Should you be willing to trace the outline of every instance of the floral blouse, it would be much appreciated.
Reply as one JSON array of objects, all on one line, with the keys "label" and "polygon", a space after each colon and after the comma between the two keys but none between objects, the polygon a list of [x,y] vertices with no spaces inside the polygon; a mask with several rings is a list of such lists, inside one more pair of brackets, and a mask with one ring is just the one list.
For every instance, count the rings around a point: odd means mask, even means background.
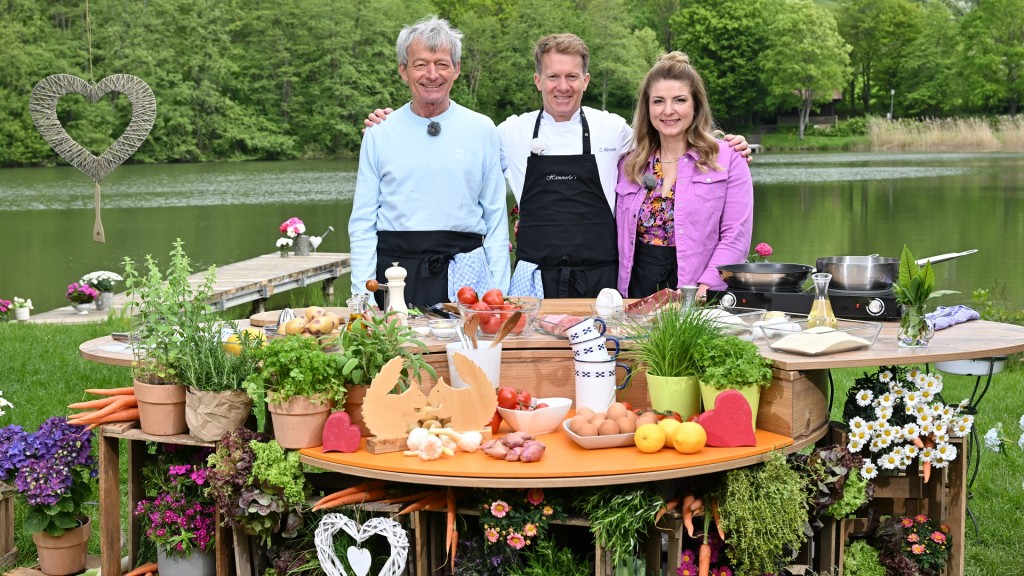
[{"label": "floral blouse", "polygon": [[640,208],[637,223],[637,235],[641,242],[648,245],[663,246],[675,246],[674,217],[674,200],[675,184],[667,190],[663,190],[664,176],[660,159],[656,157],[654,163],[653,171],[657,182],[656,186],[649,190]]}]

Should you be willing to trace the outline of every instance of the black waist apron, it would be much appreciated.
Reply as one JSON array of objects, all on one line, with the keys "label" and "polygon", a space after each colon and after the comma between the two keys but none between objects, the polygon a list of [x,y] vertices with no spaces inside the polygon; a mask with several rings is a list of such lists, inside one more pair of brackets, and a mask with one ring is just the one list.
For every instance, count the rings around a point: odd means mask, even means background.
[{"label": "black waist apron", "polygon": [[[580,109],[582,128],[583,153],[579,155],[540,155],[532,153],[528,159],[521,199],[517,258],[537,264],[541,271],[545,298],[596,297],[602,288],[616,287],[618,258],[614,216],[604,194],[595,156],[591,152],[589,128],[584,112]],[[538,137],[543,109],[536,120],[533,137]]]},{"label": "black waist apron", "polygon": [[[482,246],[482,235],[449,231],[377,231],[377,254],[376,277],[381,286],[386,283],[385,271],[396,262],[407,271],[406,284],[404,292],[406,302],[415,305],[429,305],[448,301],[448,265],[456,254],[470,252]],[[379,307],[384,308],[384,291],[379,291],[374,295]]]},{"label": "black waist apron", "polygon": [[664,288],[678,289],[678,260],[675,246],[660,246],[645,244],[638,237],[635,243],[634,260],[629,281],[627,298],[643,298],[655,293]]}]

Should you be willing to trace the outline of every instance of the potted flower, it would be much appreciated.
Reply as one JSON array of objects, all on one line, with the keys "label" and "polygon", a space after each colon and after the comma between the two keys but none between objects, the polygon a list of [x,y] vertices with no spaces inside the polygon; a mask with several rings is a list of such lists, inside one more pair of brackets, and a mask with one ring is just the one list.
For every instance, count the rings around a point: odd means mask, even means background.
[{"label": "potted flower", "polygon": [[900,347],[909,348],[925,348],[934,334],[934,329],[925,317],[927,301],[936,297],[959,292],[948,290],[935,291],[935,277],[930,261],[920,268],[908,248],[904,246],[900,257],[899,280],[892,285],[896,302],[900,305],[902,313],[897,338]]},{"label": "potted flower", "polygon": [[180,368],[180,343],[190,338],[207,321],[208,301],[213,291],[215,272],[213,266],[209,269],[202,284],[194,287],[189,280],[192,270],[182,242],[179,238],[174,243],[166,273],[161,271],[155,259],[150,254],[145,257],[145,270],[141,269],[129,258],[124,258],[125,280],[129,300],[127,304],[133,330],[138,335],[132,341],[135,394],[139,402],[140,424],[144,432],[155,435],[170,435],[184,433],[187,429],[185,414],[186,388],[180,384],[177,372]]},{"label": "potted flower", "polygon": [[344,402],[345,392],[341,379],[343,365],[341,355],[324,352],[318,340],[293,334],[270,341],[266,347],[256,350],[256,358],[262,362],[259,372],[252,374],[244,381],[243,386],[255,404],[258,429],[262,431],[265,426],[264,406],[270,411],[276,440],[285,448],[298,449],[321,445],[324,425],[335,402]]},{"label": "potted flower", "polygon": [[363,317],[353,322],[346,331],[342,332],[340,338],[342,372],[341,376],[347,389],[344,406],[353,424],[358,424],[366,434],[361,408],[370,383],[388,361],[396,357],[402,357],[404,365],[396,392],[403,392],[415,381],[418,385],[423,371],[436,379],[436,371],[417,351],[427,351],[426,345],[418,339],[415,330],[399,321],[399,313],[392,311],[380,316]]},{"label": "potted flower", "polygon": [[289,257],[291,249],[293,245],[293,241],[291,238],[283,237],[277,239],[276,246],[279,251],[281,257]]},{"label": "potted flower", "polygon": [[88,542],[91,526],[89,516],[84,513],[84,504],[93,498],[93,478],[95,474],[95,461],[91,452],[92,433],[83,426],[69,424],[65,418],[55,416],[45,421],[36,432],[26,432],[21,426],[13,425],[0,429],[0,482],[12,485],[17,497],[25,506],[23,530],[31,534],[37,548],[42,571],[47,574],[69,574],[79,572],[85,568]]},{"label": "potted flower", "polygon": [[684,420],[699,412],[700,402],[698,383],[700,372],[697,353],[703,342],[721,336],[721,324],[697,307],[691,307],[681,311],[672,304],[661,308],[648,324],[631,323],[629,328],[633,346],[626,356],[637,361],[640,367],[646,371],[646,379],[651,406],[656,410],[678,412]]},{"label": "potted flower", "polygon": [[9,321],[9,317],[12,306],[12,301],[0,298],[0,322],[5,322]]},{"label": "potted flower", "polygon": [[768,262],[768,257],[772,255],[773,249],[770,245],[764,242],[762,242],[757,244],[753,252],[748,257],[746,262],[751,263]]},{"label": "potted flower", "polygon": [[742,393],[750,405],[752,414],[752,424],[756,429],[756,423],[761,389],[771,386],[772,376],[771,361],[761,355],[756,343],[734,336],[724,335],[703,341],[696,351],[696,362],[699,368],[701,396],[705,410],[713,408],[718,394],[727,389],[734,389]]},{"label": "potted flower", "polygon": [[287,452],[275,441],[262,434],[243,428],[238,428],[224,436],[209,459],[208,488],[207,493],[214,499],[218,509],[232,524],[241,528],[250,535],[259,537],[264,547],[270,546],[273,536],[279,535],[286,538],[294,538],[302,524],[302,512],[309,490],[303,474],[298,451]]},{"label": "potted flower", "polygon": [[113,272],[107,271],[96,271],[85,275],[79,281],[80,284],[87,284],[99,292],[99,296],[96,300],[96,306],[97,310],[104,310],[109,309],[112,303],[114,285],[123,280],[122,276]]},{"label": "potted flower", "polygon": [[34,309],[34,307],[31,299],[20,298],[16,296],[10,304],[10,309],[14,310],[15,319],[19,321],[27,321],[30,316],[30,311]]},{"label": "potted flower", "polygon": [[[279,227],[279,231],[289,239],[293,239],[295,244],[295,254],[299,256],[309,255],[311,245],[309,237],[305,235],[306,227],[302,220],[296,217],[292,217],[282,223]],[[279,242],[277,247],[281,248],[281,243]]]},{"label": "potted flower", "polygon": [[215,506],[205,494],[208,471],[205,461],[212,451],[206,448],[195,448],[175,445],[160,445],[156,459],[146,466],[144,475],[147,489],[147,497],[137,503],[134,514],[139,520],[145,537],[156,546],[159,572],[167,576],[214,576],[216,565],[213,552],[215,532]]},{"label": "potted flower", "polygon": [[72,308],[79,314],[88,314],[88,309],[87,305],[93,302],[99,296],[99,292],[87,284],[77,282],[73,282],[67,288],[66,297],[71,303]]},{"label": "potted flower", "polygon": [[[267,341],[262,329],[256,328],[239,329],[233,322],[226,325],[210,322],[198,325],[184,332],[178,346],[178,353],[175,363],[178,381],[187,388],[185,400],[185,418],[191,435],[204,441],[217,441],[226,433],[242,425],[251,411],[252,400],[242,387],[243,382],[258,371],[257,349]],[[222,333],[228,333],[227,339],[223,338]]]}]

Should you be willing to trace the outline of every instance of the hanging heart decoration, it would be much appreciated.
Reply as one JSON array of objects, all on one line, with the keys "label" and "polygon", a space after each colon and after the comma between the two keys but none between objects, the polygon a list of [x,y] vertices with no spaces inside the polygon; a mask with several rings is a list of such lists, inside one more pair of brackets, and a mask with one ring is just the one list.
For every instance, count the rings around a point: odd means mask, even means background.
[{"label": "hanging heart decoration", "polygon": [[334,550],[333,537],[341,529],[356,541],[356,546],[349,546],[346,552],[348,563],[355,576],[366,576],[369,572],[372,558],[370,552],[358,546],[375,534],[386,537],[391,547],[391,554],[377,576],[398,576],[405,571],[409,542],[405,529],[393,519],[382,517],[373,517],[361,526],[353,520],[343,514],[333,513],[324,516],[316,530],[314,540],[321,567],[328,576],[349,576]]},{"label": "hanging heart decoration", "polygon": [[[103,243],[104,237],[100,220],[99,183],[117,167],[130,157],[142,145],[154,124],[156,116],[156,99],[150,87],[140,78],[124,74],[111,75],[94,84],[72,75],[58,74],[46,77],[36,84],[31,93],[29,108],[35,125],[45,140],[59,156],[84,173],[95,182],[94,193],[96,220],[94,228],[94,239]],[[119,92],[124,94],[132,105],[131,119],[123,134],[105,151],[99,156],[95,156],[69,136],[57,117],[57,102],[63,96],[70,93],[79,93],[92,102],[96,102],[109,92]]]}]

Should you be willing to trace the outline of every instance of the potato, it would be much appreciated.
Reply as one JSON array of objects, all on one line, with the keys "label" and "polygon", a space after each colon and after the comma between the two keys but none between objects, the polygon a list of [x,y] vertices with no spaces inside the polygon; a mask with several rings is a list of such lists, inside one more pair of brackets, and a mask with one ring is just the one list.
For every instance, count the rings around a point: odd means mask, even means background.
[{"label": "potato", "polygon": [[326,310],[324,308],[317,306],[310,306],[305,309],[305,317],[307,321],[311,321],[312,319],[324,316],[326,314]]},{"label": "potato", "polygon": [[285,323],[284,328],[284,333],[287,335],[300,334],[306,329],[307,321],[303,318],[293,318]]},{"label": "potato", "polygon": [[316,316],[306,324],[306,330],[309,330],[309,333],[319,336],[321,334],[329,334],[334,327],[330,320],[325,320],[320,316]]}]

